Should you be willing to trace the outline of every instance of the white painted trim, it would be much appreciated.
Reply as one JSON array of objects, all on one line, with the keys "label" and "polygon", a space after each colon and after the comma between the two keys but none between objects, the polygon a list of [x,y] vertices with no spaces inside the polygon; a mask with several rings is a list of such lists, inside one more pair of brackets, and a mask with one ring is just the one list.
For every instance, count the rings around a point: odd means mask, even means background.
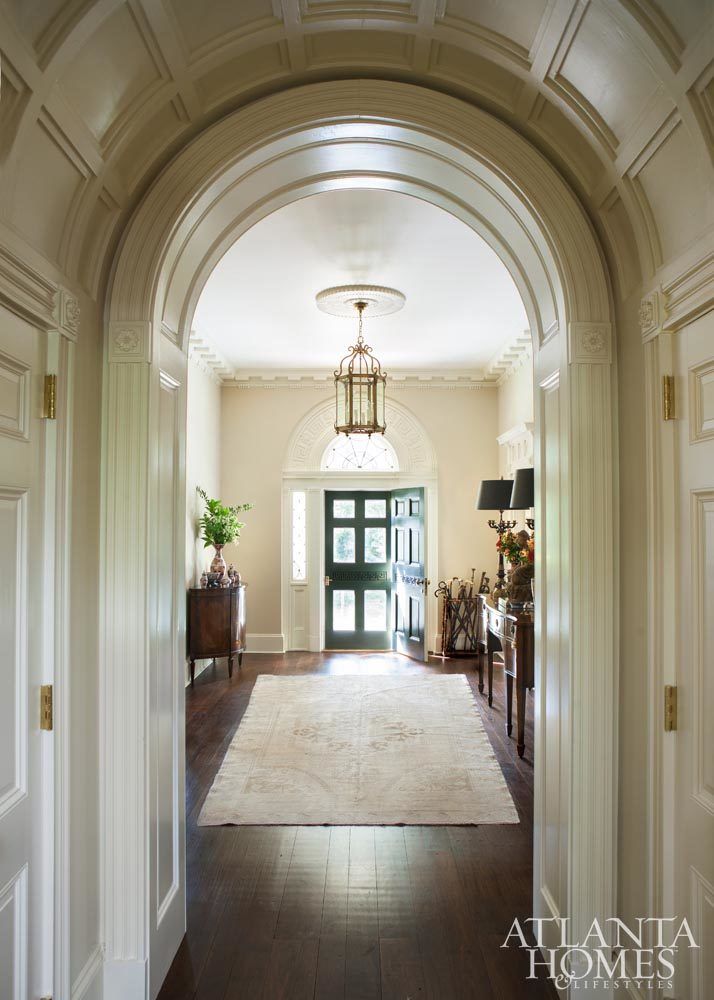
[{"label": "white painted trim", "polygon": [[148,996],[147,989],[147,965],[145,961],[135,959],[123,960],[105,960],[103,967],[103,975],[102,1000],[143,1000]]},{"label": "white painted trim", "polygon": [[79,974],[75,980],[71,990],[71,1000],[103,1000],[103,953],[102,948],[98,946],[90,955]]},{"label": "white painted trim", "polygon": [[285,639],[283,634],[246,633],[246,652],[251,653],[279,654],[284,652],[286,647]]}]

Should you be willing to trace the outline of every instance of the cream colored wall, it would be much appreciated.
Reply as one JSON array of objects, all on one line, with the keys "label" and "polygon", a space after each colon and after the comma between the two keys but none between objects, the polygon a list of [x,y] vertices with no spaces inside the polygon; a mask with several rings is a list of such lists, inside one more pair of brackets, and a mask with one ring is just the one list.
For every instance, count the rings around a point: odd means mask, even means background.
[{"label": "cream colored wall", "polygon": [[517,424],[533,422],[533,370],[531,360],[527,360],[500,385],[498,391],[498,435],[505,433]]},{"label": "cream colored wall", "polygon": [[219,497],[221,488],[220,475],[221,436],[221,388],[215,380],[191,362],[188,367],[187,390],[186,490],[186,587],[197,585],[203,570],[208,568],[213,555],[213,549],[206,550],[198,534],[197,521],[203,512],[204,505],[196,490],[199,485],[212,497]]},{"label": "cream colored wall", "polygon": [[[316,404],[325,400],[324,389],[248,389],[224,388],[222,395],[221,497],[228,503],[254,501],[255,509],[244,516],[247,524],[239,548],[226,549],[226,558],[235,562],[248,584],[248,633],[276,635],[281,631],[280,575],[281,571],[281,512],[282,466],[290,437],[298,421]],[[496,565],[493,533],[486,523],[488,514],[475,511],[474,502],[480,478],[496,475],[498,459],[496,440],[497,414],[497,390],[491,388],[475,390],[393,389],[395,398],[415,413],[430,438],[437,455],[439,495],[439,570],[429,569],[433,584],[445,576],[470,575],[472,567],[494,574]]]}]

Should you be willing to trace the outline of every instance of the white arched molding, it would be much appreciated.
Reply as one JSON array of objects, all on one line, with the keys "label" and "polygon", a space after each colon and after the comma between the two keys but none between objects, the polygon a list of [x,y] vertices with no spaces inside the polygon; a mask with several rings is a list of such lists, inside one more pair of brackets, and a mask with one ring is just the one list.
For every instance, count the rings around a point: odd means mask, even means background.
[{"label": "white arched molding", "polygon": [[270,211],[301,196],[338,187],[382,187],[421,197],[453,213],[480,234],[500,256],[522,295],[534,343],[538,565],[536,769],[534,916],[569,916],[573,935],[585,935],[594,917],[603,920],[616,914],[614,853],[617,685],[613,495],[616,430],[610,286],[599,245],[581,205],[553,166],[519,134],[484,112],[445,95],[410,85],[361,80],[310,85],[260,100],[210,127],[175,157],[148,192],[125,231],[107,302],[103,563],[105,774],[104,914],[108,968],[105,997],[141,998],[147,959],[153,980],[155,955],[146,952],[159,916],[148,911],[151,870],[136,863],[153,837],[146,808],[147,774],[151,772],[147,680],[157,627],[152,610],[156,605],[158,582],[149,544],[158,523],[158,392],[162,343],[186,347],[195,304],[213,264],[238,235]]},{"label": "white arched molding", "polygon": [[[431,478],[436,472],[436,454],[426,431],[411,410],[390,396],[385,407],[387,431],[386,436],[396,453],[399,464],[399,472],[408,475],[423,475]],[[335,414],[334,400],[331,395],[328,400],[319,403],[308,412],[299,423],[291,436],[284,463],[284,473],[296,476],[313,474],[330,475],[321,470],[321,460],[329,443],[335,436],[334,424]]]}]

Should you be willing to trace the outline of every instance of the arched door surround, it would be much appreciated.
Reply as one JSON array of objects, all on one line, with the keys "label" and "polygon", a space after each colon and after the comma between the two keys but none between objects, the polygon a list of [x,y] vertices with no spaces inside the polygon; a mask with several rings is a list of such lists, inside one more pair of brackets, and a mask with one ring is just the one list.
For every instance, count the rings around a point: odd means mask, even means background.
[{"label": "arched door surround", "polygon": [[309,85],[258,101],[215,123],[180,152],[155,182],[129,222],[115,262],[106,311],[102,583],[102,684],[104,751],[104,910],[106,999],[143,997],[156,989],[183,917],[183,777],[182,734],[183,582],[170,546],[181,552],[182,533],[185,353],[194,309],[206,278],[223,252],[254,222],[294,199],[339,187],[388,188],[430,201],[459,217],[487,241],[508,268],[523,298],[533,338],[538,564],[534,916],[569,916],[574,937],[615,912],[616,740],[617,688],[613,490],[616,430],[611,296],[602,252],[581,205],[555,168],[518,133],[481,110],[437,92],[405,84],[363,80]]}]

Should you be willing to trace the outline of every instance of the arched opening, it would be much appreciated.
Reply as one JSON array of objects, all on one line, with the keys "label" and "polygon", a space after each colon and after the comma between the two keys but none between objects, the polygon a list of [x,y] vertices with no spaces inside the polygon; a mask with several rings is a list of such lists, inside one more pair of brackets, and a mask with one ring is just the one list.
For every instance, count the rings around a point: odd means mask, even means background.
[{"label": "arched opening", "polygon": [[[211,128],[178,157],[147,196],[129,228],[117,262],[108,311],[104,579],[105,624],[119,616],[134,628],[118,637],[108,629],[104,660],[107,759],[121,758],[138,779],[130,785],[107,776],[105,862],[107,944],[109,963],[131,963],[138,978],[148,957],[154,985],[182,922],[183,820],[180,779],[166,792],[166,774],[181,776],[181,690],[174,686],[162,711],[174,720],[165,773],[155,767],[158,733],[145,684],[153,674],[149,651],[179,660],[182,632],[181,591],[174,567],[154,560],[155,547],[181,540],[184,357],[195,307],[206,279],[225,250],[258,219],[299,197],[344,186],[390,187],[443,207],[482,235],[507,267],[523,299],[533,340],[535,387],[537,531],[542,544],[536,591],[542,596],[536,623],[536,753],[546,764],[536,789],[533,909],[536,917],[568,913],[576,933],[612,913],[616,666],[614,646],[603,649],[596,637],[614,635],[612,451],[613,447],[612,334],[609,288],[598,244],[578,203],[556,172],[518,135],[485,114],[443,96],[402,85],[362,82],[304,88],[304,103],[279,95],[242,111]],[[171,819],[154,838],[149,867],[126,880],[127,858],[156,826],[154,806],[146,812],[146,773],[150,803],[164,795]],[[147,718],[148,732],[127,747],[124,720]],[[145,915],[149,905],[151,954],[146,955]],[[175,594],[174,604],[158,604],[158,592]],[[164,885],[153,878],[158,866],[170,875]]]}]

